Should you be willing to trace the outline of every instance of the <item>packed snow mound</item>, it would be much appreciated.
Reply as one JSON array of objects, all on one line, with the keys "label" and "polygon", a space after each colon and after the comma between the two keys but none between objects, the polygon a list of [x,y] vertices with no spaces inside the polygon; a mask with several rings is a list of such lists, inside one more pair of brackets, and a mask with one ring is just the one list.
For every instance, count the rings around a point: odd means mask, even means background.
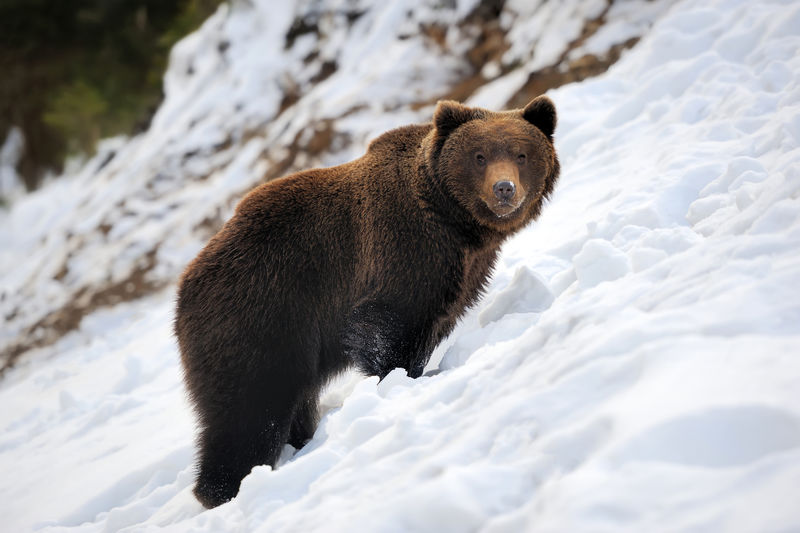
[{"label": "packed snow mound", "polygon": [[[184,396],[177,353],[170,332],[173,289],[87,315],[78,328],[7,373],[0,387],[0,404],[14,407],[0,412],[0,496],[5,503],[4,526],[15,531],[490,531],[791,531],[800,529],[796,494],[800,476],[800,166],[800,6],[790,1],[678,3],[661,16],[648,34],[604,76],[549,92],[560,110],[556,142],[564,167],[556,194],[538,221],[507,243],[486,296],[436,352],[426,375],[414,381],[397,369],[380,383],[373,377],[345,376],[322,397],[327,410],[313,440],[299,452],[287,446],[279,468],[256,467],[245,480],[237,499],[206,512],[191,496],[193,420]],[[498,108],[526,81],[512,70],[477,90],[467,102]],[[57,202],[70,200],[56,183],[35,197],[40,206],[70,217]],[[359,132],[389,125],[379,109],[346,118]],[[220,170],[218,191],[233,191],[247,180],[225,183]],[[202,205],[205,187],[183,192]],[[139,139],[119,150],[144,149],[150,141]],[[16,211],[8,215],[16,225],[26,220]],[[248,158],[246,146],[230,157]]]}]

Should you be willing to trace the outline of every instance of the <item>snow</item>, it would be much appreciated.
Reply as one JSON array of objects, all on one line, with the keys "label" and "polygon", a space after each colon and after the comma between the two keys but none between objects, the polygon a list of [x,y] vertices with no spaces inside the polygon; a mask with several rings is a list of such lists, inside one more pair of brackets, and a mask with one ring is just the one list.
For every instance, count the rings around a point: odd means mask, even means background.
[{"label": "snow", "polygon": [[23,152],[25,142],[21,130],[15,126],[10,128],[3,142],[0,146],[0,201],[7,201],[10,199],[15,199],[24,193],[24,186],[16,170],[18,164]]},{"label": "snow", "polygon": [[[486,295],[435,353],[424,376],[414,381],[399,369],[380,381],[346,373],[321,398],[325,413],[312,441],[297,452],[287,445],[278,468],[255,467],[233,501],[207,512],[191,496],[194,421],[186,399],[172,327],[174,283],[144,298],[96,310],[52,345],[29,351],[0,381],[0,499],[7,531],[704,531],[792,531],[800,529],[796,496],[800,481],[800,122],[800,6],[793,2],[720,0],[651,6],[655,25],[604,75],[549,92],[560,112],[555,142],[562,160],[562,179],[539,220],[507,243]],[[256,3],[252,11],[222,10],[176,48],[167,78],[168,96],[155,121],[163,126],[131,140],[112,139],[81,170],[21,199],[0,216],[0,262],[5,317],[20,300],[34,308],[55,309],[66,296],[52,275],[68,257],[67,286],[80,287],[109,275],[119,279],[158,242],[156,278],[172,279],[208,236],[194,229],[210,213],[225,218],[237,197],[264,172],[264,152],[287,146],[310,117],[337,117],[336,109],[358,109],[336,122],[349,138],[340,151],[311,161],[325,164],[357,155],[370,136],[396,124],[425,119],[431,108],[410,109],[412,98],[389,83],[393,72],[429,97],[457,71],[455,57],[438,60],[422,39],[395,40],[406,13],[371,6],[351,30],[370,45],[357,53],[337,18],[326,37],[341,66],[329,79],[308,88],[292,117],[277,115],[264,136],[243,136],[242,121],[275,113],[277,72],[298,68],[291,58],[256,53],[257,43],[278,43],[270,28],[284,28],[293,15]],[[572,39],[573,26],[520,2],[518,17],[506,17],[521,65],[476,93],[482,105],[500,109],[534,64],[532,27],[549,27],[554,50]],[[647,18],[615,6],[606,14],[622,41]],[[392,65],[419,56],[422,70],[440,75],[413,82],[413,67]],[[592,19],[602,9],[592,2],[569,7]],[[257,87],[264,99],[233,113],[238,98],[248,100]],[[447,16],[422,1],[417,20]],[[219,38],[232,40],[224,62],[214,56]],[[191,147],[196,174],[176,163]],[[245,141],[215,150],[213,144],[239,133]],[[8,319],[1,338],[11,338],[21,325]],[[608,25],[591,46],[614,41]],[[190,62],[203,83],[181,78]],[[102,220],[112,223],[107,236],[93,231]],[[102,170],[96,169],[111,150],[117,154]],[[360,108],[359,98],[373,90],[369,106]]]}]

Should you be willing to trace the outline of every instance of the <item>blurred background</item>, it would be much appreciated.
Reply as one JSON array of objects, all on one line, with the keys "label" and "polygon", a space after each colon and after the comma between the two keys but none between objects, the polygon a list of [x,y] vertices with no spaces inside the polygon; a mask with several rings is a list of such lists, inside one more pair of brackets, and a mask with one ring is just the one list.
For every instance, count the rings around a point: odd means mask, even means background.
[{"label": "blurred background", "polygon": [[[40,184],[45,174],[58,174],[67,155],[92,154],[99,139],[120,134],[134,134],[145,130],[163,97],[162,80],[170,49],[177,40],[197,28],[218,6],[220,0],[1,0],[0,5],[0,113],[0,138],[5,138],[10,152],[13,144],[19,146],[14,167],[24,189],[32,190]],[[5,188],[13,187],[14,183],[6,183]]]}]

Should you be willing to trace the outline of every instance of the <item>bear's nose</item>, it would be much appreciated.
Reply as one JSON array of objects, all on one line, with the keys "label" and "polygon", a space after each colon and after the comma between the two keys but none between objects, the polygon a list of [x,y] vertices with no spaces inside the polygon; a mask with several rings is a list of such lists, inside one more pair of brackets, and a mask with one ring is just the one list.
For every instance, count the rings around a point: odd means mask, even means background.
[{"label": "bear's nose", "polygon": [[497,181],[493,186],[493,191],[497,199],[503,202],[507,202],[513,198],[516,192],[516,188],[513,182],[509,181]]}]

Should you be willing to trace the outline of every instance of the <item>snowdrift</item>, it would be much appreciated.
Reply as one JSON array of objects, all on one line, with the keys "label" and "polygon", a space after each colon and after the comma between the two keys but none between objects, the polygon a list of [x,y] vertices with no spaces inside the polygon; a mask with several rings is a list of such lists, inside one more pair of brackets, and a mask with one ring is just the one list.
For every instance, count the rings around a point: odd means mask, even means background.
[{"label": "snowdrift", "polygon": [[[2,218],[3,346],[22,346],[35,332],[52,338],[30,343],[0,382],[0,458],[4,529],[44,531],[788,531],[800,529],[796,495],[800,481],[800,96],[800,6],[793,2],[721,0],[703,3],[561,3],[508,2],[500,19],[509,47],[489,57],[466,103],[501,109],[532,81],[529,73],[643,36],[606,74],[548,92],[560,110],[556,140],[563,166],[559,187],[540,220],[506,244],[489,292],[435,353],[426,376],[414,381],[397,369],[384,380],[350,374],[333,384],[322,399],[327,411],[312,441],[300,451],[286,447],[279,468],[255,467],[234,501],[207,512],[191,496],[193,420],[185,399],[171,325],[174,278],[245,191],[271,173],[357,157],[371,136],[397,124],[425,120],[441,90],[474,78],[462,57],[475,52],[474,1],[440,9],[422,1],[409,13],[402,7],[342,3],[335,15],[314,19],[311,3],[290,11],[256,3],[223,9],[176,47],[166,80],[167,98],[146,135],[109,141],[93,161],[15,204]],[[58,322],[71,301],[85,299],[77,326]],[[585,22],[602,17],[604,23],[581,42]],[[454,20],[464,22],[443,34],[431,29]]]}]

